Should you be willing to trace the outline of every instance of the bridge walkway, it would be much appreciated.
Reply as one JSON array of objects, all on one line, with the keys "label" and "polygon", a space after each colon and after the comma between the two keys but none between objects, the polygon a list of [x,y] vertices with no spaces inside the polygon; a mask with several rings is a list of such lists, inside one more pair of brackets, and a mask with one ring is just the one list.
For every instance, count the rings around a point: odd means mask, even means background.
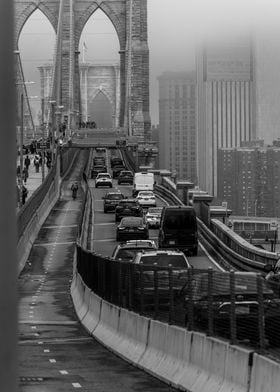
[{"label": "bridge walkway", "polygon": [[79,322],[74,311],[70,294],[70,286],[72,277],[75,246],[79,216],[82,205],[82,192],[80,188],[77,200],[72,200],[70,188],[73,181],[80,178],[85,162],[83,158],[74,165],[74,170],[63,184],[61,197],[44,223],[33,246],[29,259],[18,280],[19,304],[19,391],[24,392],[43,390],[47,392],[68,392],[73,389],[80,388],[84,391],[112,391],[116,392],[149,391],[173,392],[175,390],[125,362],[108,351],[91,337]]}]

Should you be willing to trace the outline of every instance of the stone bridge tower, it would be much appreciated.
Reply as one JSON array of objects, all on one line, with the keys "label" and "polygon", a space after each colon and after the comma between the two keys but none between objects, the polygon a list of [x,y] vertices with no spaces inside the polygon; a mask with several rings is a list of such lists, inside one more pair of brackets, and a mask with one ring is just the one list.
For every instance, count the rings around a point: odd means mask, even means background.
[{"label": "stone bridge tower", "polygon": [[68,124],[70,128],[74,128],[81,109],[80,97],[79,60],[79,43],[82,31],[89,18],[97,9],[101,9],[111,21],[116,31],[119,40],[120,48],[120,126],[126,126],[129,134],[138,136],[139,140],[146,140],[150,138],[149,89],[149,55],[147,29],[147,0],[14,0],[15,6],[15,50],[18,50],[18,41],[20,33],[26,21],[37,8],[48,18],[56,33],[56,45],[54,57],[54,69],[52,87],[52,98],[59,105],[63,106],[64,116],[68,117]]}]

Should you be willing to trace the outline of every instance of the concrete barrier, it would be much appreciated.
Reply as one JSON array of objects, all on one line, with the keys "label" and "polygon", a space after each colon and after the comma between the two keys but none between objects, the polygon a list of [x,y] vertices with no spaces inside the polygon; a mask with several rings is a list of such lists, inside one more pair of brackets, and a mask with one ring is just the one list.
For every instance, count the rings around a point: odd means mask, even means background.
[{"label": "concrete barrier", "polygon": [[71,289],[71,294],[75,310],[77,314],[79,319],[82,320],[85,315],[87,311],[88,305],[85,301],[85,298],[84,300],[86,286],[82,280],[79,274],[76,274],[76,278],[72,280]]},{"label": "concrete barrier", "polygon": [[[227,355],[229,343],[221,341],[215,338],[208,338],[208,337],[204,339],[203,356],[198,364],[202,371],[195,382],[191,387],[192,392],[217,392],[221,387],[224,380],[225,372],[225,366]],[[192,354],[190,360],[192,364]],[[197,348],[193,345],[194,350],[192,352]]]},{"label": "concrete barrier", "polygon": [[120,315],[119,332],[121,336],[117,349],[119,355],[133,363],[138,363],[138,362],[145,351],[146,350],[148,333],[149,329],[150,319],[141,316],[135,313],[129,311],[125,309],[120,309]]},{"label": "concrete barrier", "polygon": [[251,369],[251,365],[252,361],[253,351],[248,350],[241,347],[233,346],[229,345],[227,355],[225,367],[225,376],[224,381],[221,388],[218,392],[229,392],[227,391],[236,392],[248,392],[249,382],[250,384]]},{"label": "concrete barrier", "polygon": [[178,387],[178,380],[185,368],[189,361],[191,344],[192,332],[189,332],[179,327],[173,326],[167,326],[167,332],[165,342],[163,349],[163,357],[157,367],[157,372],[159,376],[163,379],[168,380],[174,386]]},{"label": "concrete barrier", "polygon": [[149,334],[148,332],[147,348],[140,360],[139,359],[138,365],[153,374],[158,374],[157,369],[160,363],[164,356],[164,349],[167,336],[168,325],[158,321],[151,320]]},{"label": "concrete barrier", "polygon": [[100,319],[101,307],[102,302],[101,298],[96,295],[92,292],[89,293],[88,306],[88,310],[85,316],[82,321],[82,323],[89,333],[92,335],[98,324]]},{"label": "concrete barrier", "polygon": [[280,392],[280,364],[267,358],[257,354],[253,354],[253,363],[251,379],[251,383],[250,387],[249,392]]},{"label": "concrete barrier", "polygon": [[119,308],[104,300],[102,300],[100,318],[100,320],[97,326],[93,332],[93,336],[99,341],[100,341],[106,346],[110,349],[117,351],[118,344],[122,338],[119,333],[120,308]]},{"label": "concrete barrier", "polygon": [[186,390],[192,391],[192,387],[195,383],[200,377],[205,375],[205,371],[202,368],[204,357],[204,352],[206,336],[201,333],[196,333],[192,333],[191,345],[189,355],[189,361],[177,379],[178,386],[179,386]]}]

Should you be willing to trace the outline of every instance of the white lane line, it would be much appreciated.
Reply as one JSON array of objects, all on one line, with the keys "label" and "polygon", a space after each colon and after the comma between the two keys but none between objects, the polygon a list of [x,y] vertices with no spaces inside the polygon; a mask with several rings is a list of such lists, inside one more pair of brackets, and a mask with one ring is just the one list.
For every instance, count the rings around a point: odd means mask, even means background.
[{"label": "white lane line", "polygon": [[77,225],[61,225],[57,226],[53,225],[55,226],[45,226],[42,228],[47,229],[53,229],[60,228],[58,229],[60,232],[62,228],[70,228],[77,227]]},{"label": "white lane line", "polygon": [[72,386],[75,388],[82,388],[81,384],[77,383],[72,383]]},{"label": "white lane line", "polygon": [[108,223],[96,223],[93,225],[98,226],[111,226],[116,224],[111,222],[110,222]]},{"label": "white lane line", "polygon": [[68,375],[69,374],[68,371],[64,370],[60,370],[60,372],[59,370],[60,374],[64,375]]},{"label": "white lane line", "polygon": [[116,241],[116,239],[114,238],[112,239],[94,239],[95,244],[96,243],[101,242],[109,242]]}]

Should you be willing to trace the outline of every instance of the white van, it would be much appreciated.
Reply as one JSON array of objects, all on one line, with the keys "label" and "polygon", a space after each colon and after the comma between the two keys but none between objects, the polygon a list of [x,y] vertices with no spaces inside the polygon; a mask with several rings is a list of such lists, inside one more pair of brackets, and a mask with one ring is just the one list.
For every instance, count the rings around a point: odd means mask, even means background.
[{"label": "white van", "polygon": [[138,192],[144,190],[148,190],[153,191],[154,189],[154,185],[155,181],[154,177],[154,173],[141,172],[137,172],[134,174],[133,185],[132,196],[135,197],[137,196]]}]

